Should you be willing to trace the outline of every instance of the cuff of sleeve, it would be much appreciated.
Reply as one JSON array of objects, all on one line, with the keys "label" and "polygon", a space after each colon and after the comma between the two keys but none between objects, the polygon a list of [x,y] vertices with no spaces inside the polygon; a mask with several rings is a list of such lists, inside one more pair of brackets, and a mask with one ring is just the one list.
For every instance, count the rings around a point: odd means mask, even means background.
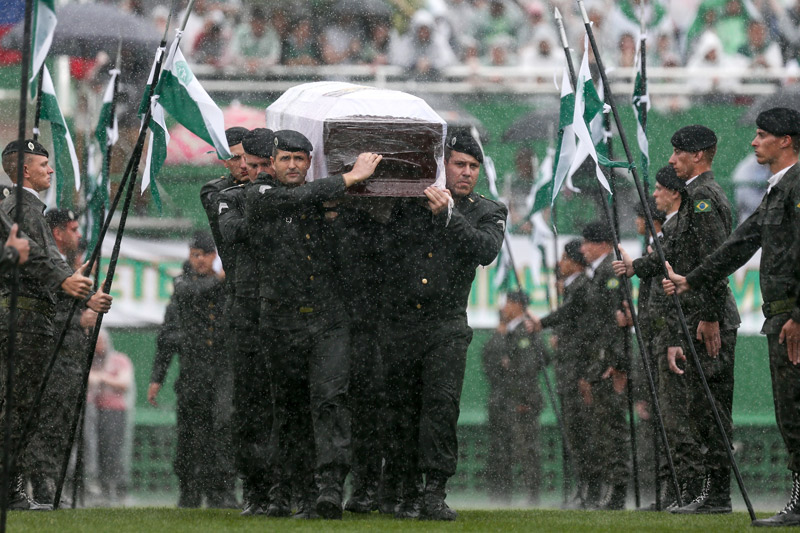
[{"label": "cuff of sleeve", "polygon": [[791,315],[791,319],[796,322],[800,324],[800,305],[798,305],[792,310]]},{"label": "cuff of sleeve", "polygon": [[3,254],[7,260],[13,264],[17,264],[19,257],[19,253],[15,247],[9,246],[5,246],[3,250]]}]

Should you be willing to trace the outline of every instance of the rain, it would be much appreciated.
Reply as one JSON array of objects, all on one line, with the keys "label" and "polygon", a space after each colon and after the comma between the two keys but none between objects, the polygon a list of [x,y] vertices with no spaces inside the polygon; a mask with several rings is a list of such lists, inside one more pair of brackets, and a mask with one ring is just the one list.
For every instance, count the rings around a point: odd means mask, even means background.
[{"label": "rain", "polygon": [[347,529],[434,528],[451,520],[476,529],[742,529],[748,526],[800,525],[800,434],[796,428],[800,354],[799,270],[800,2],[773,0],[269,0],[0,0],[0,214],[5,245],[0,268],[0,531],[298,529],[304,521]]}]

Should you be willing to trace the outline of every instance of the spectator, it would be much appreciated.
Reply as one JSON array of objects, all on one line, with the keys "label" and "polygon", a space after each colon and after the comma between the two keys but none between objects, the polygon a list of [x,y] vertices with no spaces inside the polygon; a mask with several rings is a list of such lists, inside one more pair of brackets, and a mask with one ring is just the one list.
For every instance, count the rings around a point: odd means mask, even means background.
[{"label": "spectator", "polygon": [[527,23],[520,28],[518,38],[519,48],[533,45],[541,40],[543,33],[549,37],[555,37],[555,33],[551,22],[546,15],[543,3],[538,0],[529,3],[526,9]]},{"label": "spectator", "polygon": [[223,26],[225,18],[222,12],[218,10],[212,10],[207,17],[202,30],[198,33],[193,46],[193,59],[196,63],[209,65],[217,67],[221,66],[226,40],[223,34]]},{"label": "spectator", "polygon": [[701,37],[687,64],[688,69],[694,69],[697,74],[689,79],[689,86],[697,93],[704,93],[733,92],[739,87],[740,81],[733,77],[720,75],[709,71],[734,68],[740,66],[740,62],[725,53],[720,39],[712,30],[707,30]]},{"label": "spectator", "polygon": [[692,53],[692,49],[696,47],[695,42],[699,42],[705,32],[709,29],[713,30],[720,38],[724,52],[729,55],[737,53],[738,49],[747,42],[747,24],[750,18],[746,9],[741,0],[726,0],[722,2],[718,0],[705,0],[699,7],[697,16],[689,31],[688,40],[689,47],[688,53]]},{"label": "spectator", "polygon": [[672,34],[668,32],[662,32],[655,35],[655,47],[648,38],[647,56],[648,66],[660,67],[669,65],[673,66],[677,66],[681,64],[680,54],[678,52],[678,48]]},{"label": "spectator", "polygon": [[499,35],[510,35],[514,40],[514,48],[516,48],[516,41],[523,18],[518,9],[510,9],[504,0],[490,0],[488,6],[487,12],[480,17],[476,35],[478,39],[479,43],[489,43],[494,36]]},{"label": "spectator", "polygon": [[778,42],[785,62],[786,61],[796,58],[800,52],[800,0],[796,0],[793,4],[785,9],[779,0],[768,0],[767,16],[778,35]]},{"label": "spectator", "polygon": [[768,34],[768,29],[765,23],[753,20],[749,23],[747,32],[748,42],[739,48],[738,53],[743,57],[742,62],[754,70],[763,69],[779,69],[783,64],[780,46],[777,42],[770,42],[767,40]]},{"label": "spectator", "polygon": [[645,20],[647,30],[667,30],[672,27],[672,23],[667,15],[667,11],[659,0],[650,0],[645,2],[641,0],[622,0],[615,2],[609,15],[610,27],[614,29],[618,37],[626,33],[637,36],[640,31],[642,16]]},{"label": "spectator", "polygon": [[359,26],[357,18],[350,12],[340,14],[333,22],[323,29],[320,41],[320,46],[324,63],[333,64],[352,63],[361,55],[361,44],[365,39]]},{"label": "spectator", "polygon": [[509,210],[509,231],[516,233],[530,234],[532,225],[528,218],[529,210],[528,199],[535,181],[535,169],[539,166],[536,157],[531,148],[526,145],[518,149],[515,158],[515,170],[504,175],[503,180],[503,191]]},{"label": "spectator", "polygon": [[134,372],[132,363],[128,356],[114,350],[111,340],[106,330],[101,330],[96,344],[95,355],[89,376],[88,401],[96,411],[96,424],[94,428],[95,442],[86,449],[96,449],[97,477],[103,497],[112,505],[124,502],[129,484],[132,425],[135,399]]},{"label": "spectator", "polygon": [[321,60],[319,45],[314,35],[311,23],[308,19],[303,18],[295,22],[288,39],[284,61],[288,65],[297,65],[312,66],[319,65]]},{"label": "spectator", "polygon": [[768,165],[759,165],[754,153],[750,153],[738,163],[732,174],[732,179],[735,189],[735,199],[737,211],[737,218],[739,225],[758,208],[767,189],[768,179],[771,175]]},{"label": "spectator", "polygon": [[618,48],[619,52],[619,58],[617,62],[617,67],[630,68],[635,65],[636,55],[636,43],[634,37],[631,33],[622,33],[619,38],[619,44]]},{"label": "spectator", "polygon": [[396,31],[391,26],[388,20],[376,19],[370,22],[368,26],[369,37],[362,48],[360,56],[361,62],[376,65],[386,65],[389,61],[390,49],[394,41],[395,43],[398,37]]},{"label": "spectator", "polygon": [[509,66],[517,64],[517,59],[514,53],[514,40],[510,35],[502,34],[497,34],[490,39],[488,46],[488,50],[487,54],[484,58],[483,63],[490,66]]},{"label": "spectator", "polygon": [[153,23],[159,34],[159,35],[163,35],[169,18],[169,9],[163,5],[160,4],[153,8],[151,15],[151,19]]},{"label": "spectator", "polygon": [[456,63],[456,56],[449,44],[434,31],[435,25],[434,17],[428,12],[424,10],[418,10],[412,18],[411,27],[407,34],[393,51],[392,62],[405,68],[413,75],[422,79],[435,79],[439,77],[441,69]]},{"label": "spectator", "polygon": [[[249,21],[241,24],[235,30],[228,52],[229,60],[234,64],[244,68],[251,73],[255,72],[262,68],[278,64],[281,58],[281,41],[278,33],[268,19],[267,14],[262,7],[256,6],[251,11]],[[276,9],[273,13],[273,21],[276,13],[281,13]]]},{"label": "spectator", "polygon": [[475,38],[479,17],[478,11],[473,3],[469,0],[447,0],[447,11],[446,16],[449,22],[450,28],[458,28],[455,37],[458,45],[459,51],[463,54],[466,48]]},{"label": "spectator", "polygon": [[[555,35],[542,31],[537,34],[537,37],[526,46],[520,50],[520,64],[528,66],[533,66],[541,68],[552,68],[554,71],[560,68],[563,63],[563,54],[557,41]],[[544,82],[553,76],[539,77],[539,82]]]}]

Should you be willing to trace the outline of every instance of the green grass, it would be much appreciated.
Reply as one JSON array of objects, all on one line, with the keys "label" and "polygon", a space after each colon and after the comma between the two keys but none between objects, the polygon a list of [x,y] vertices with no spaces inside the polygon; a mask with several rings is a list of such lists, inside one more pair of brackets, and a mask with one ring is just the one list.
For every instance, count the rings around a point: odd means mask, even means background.
[{"label": "green grass", "polygon": [[624,531],[649,532],[675,531],[688,532],[721,532],[752,531],[747,513],[739,512],[730,515],[685,517],[661,513],[631,512],[598,512],[539,510],[462,510],[456,523],[443,523],[412,521],[399,521],[374,513],[368,516],[345,513],[343,521],[300,521],[289,519],[272,519],[261,517],[239,517],[237,511],[206,510],[185,510],[161,508],[132,508],[128,509],[100,509],[64,510],[48,513],[13,512],[9,514],[8,529],[10,533],[34,532],[83,533],[105,532],[114,533],[141,532],[255,532],[290,531],[318,533],[322,531],[357,531],[370,532],[393,531],[418,531],[513,532],[536,531],[578,532],[582,533],[601,532],[618,533]]}]

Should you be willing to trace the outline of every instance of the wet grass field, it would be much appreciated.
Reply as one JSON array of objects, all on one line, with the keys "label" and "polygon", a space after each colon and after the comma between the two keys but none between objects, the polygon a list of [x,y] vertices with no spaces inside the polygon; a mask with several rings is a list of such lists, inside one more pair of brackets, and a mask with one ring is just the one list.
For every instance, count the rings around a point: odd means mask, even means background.
[{"label": "wet grass field", "polygon": [[[686,517],[661,513],[639,512],[591,512],[544,510],[462,510],[456,523],[446,523],[415,521],[400,521],[375,513],[368,516],[345,513],[343,521],[273,519],[258,517],[240,518],[237,511],[168,509],[164,508],[130,508],[125,509],[97,509],[65,510],[47,513],[14,512],[9,514],[7,532],[12,533],[83,533],[106,532],[110,533],[147,532],[191,533],[200,532],[270,532],[281,531],[302,532],[343,531],[366,532],[399,531],[513,532],[542,531],[587,533],[654,532],[738,532],[755,531],[746,512],[737,512],[730,515]],[[759,513],[759,517],[768,516],[768,513]]]}]

